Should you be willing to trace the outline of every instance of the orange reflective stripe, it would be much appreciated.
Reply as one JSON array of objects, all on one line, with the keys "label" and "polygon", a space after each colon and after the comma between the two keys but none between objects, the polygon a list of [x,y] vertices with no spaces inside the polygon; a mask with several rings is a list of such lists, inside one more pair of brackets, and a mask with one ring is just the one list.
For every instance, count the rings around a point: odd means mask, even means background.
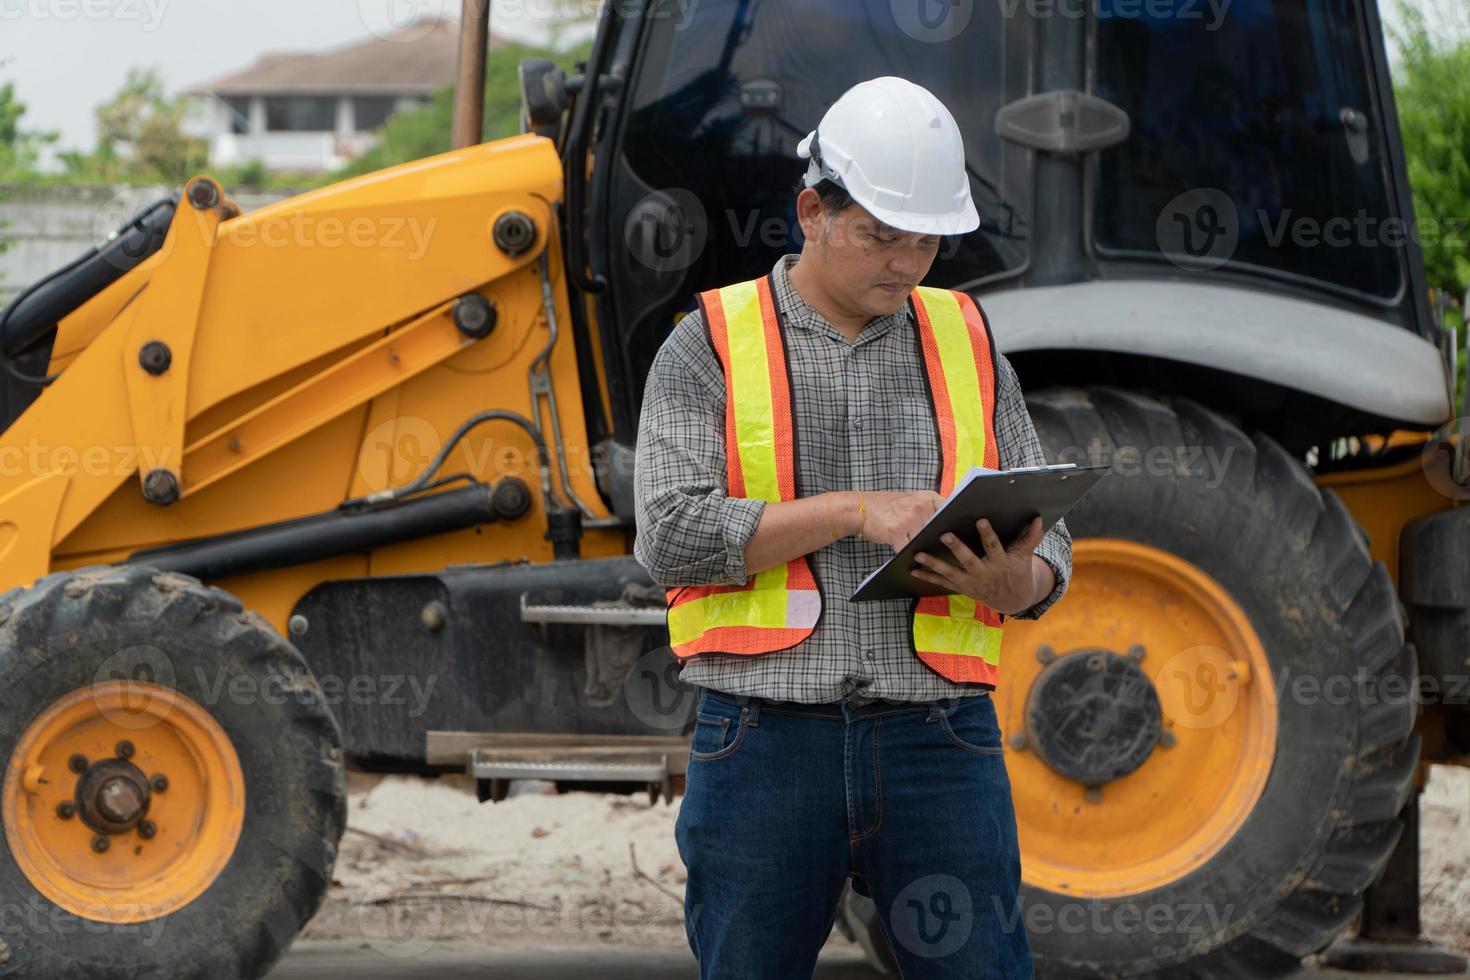
[{"label": "orange reflective stripe", "polygon": [[[951,493],[957,480],[973,467],[989,465],[987,459],[996,459],[990,421],[994,388],[992,371],[980,374],[980,364],[989,364],[991,357],[983,323],[974,331],[957,292],[920,286],[914,294],[921,336],[935,402],[936,416],[943,421],[941,441],[946,452],[939,493]],[[965,299],[973,309],[973,300]]]},{"label": "orange reflective stripe", "polygon": [[[913,295],[920,346],[934,404],[942,462],[939,492],[948,495],[963,474],[976,465],[999,469],[998,448],[994,433],[995,372],[990,337],[981,312],[969,295],[921,286]],[[915,653],[927,666],[954,682],[998,683],[1003,616],[963,595],[924,597],[915,604],[912,632]]]},{"label": "orange reflective stripe", "polygon": [[[711,342],[722,365],[726,384],[727,494],[772,502],[797,499],[795,434],[789,373],[779,320],[768,278],[709,291],[700,297]],[[705,652],[758,654],[788,649],[810,635],[821,614],[821,596],[806,557],[764,570],[741,586],[715,585],[669,591],[668,622],[672,649],[681,659]]]},{"label": "orange reflective stripe", "polygon": [[994,394],[997,390],[995,374],[995,362],[988,330],[982,313],[972,297],[962,292],[954,292],[970,337],[976,376],[979,380],[979,390],[985,400],[983,420],[985,442],[982,461],[975,464],[999,470],[998,446],[994,434]]},{"label": "orange reflective stripe", "polygon": [[815,626],[820,613],[821,602],[819,593],[813,589],[787,588],[786,566],[777,566],[758,573],[746,588],[706,587],[695,595],[681,596],[678,602],[670,607],[668,621],[671,645],[676,646],[693,642],[712,628],[745,627],[753,629],[809,629]]},{"label": "orange reflective stripe", "polygon": [[[720,290],[712,290],[700,295],[700,299],[705,315],[705,323],[712,343],[722,367],[727,393],[734,389],[725,308],[725,298]],[[736,428],[736,415],[734,399],[727,397],[726,402],[725,418],[727,454],[727,494],[732,497],[742,497],[746,495]]]},{"label": "orange reflective stripe", "polygon": [[956,484],[955,461],[955,446],[956,436],[954,415],[948,409],[950,403],[946,375],[943,369],[926,302],[916,289],[913,297],[920,343],[934,408],[941,452],[941,473],[937,492],[946,496]]}]

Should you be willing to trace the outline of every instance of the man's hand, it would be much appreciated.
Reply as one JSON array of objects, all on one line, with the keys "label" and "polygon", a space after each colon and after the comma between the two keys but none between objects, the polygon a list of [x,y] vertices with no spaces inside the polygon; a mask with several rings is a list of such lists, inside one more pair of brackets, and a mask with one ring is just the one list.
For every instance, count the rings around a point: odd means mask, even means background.
[{"label": "man's hand", "polygon": [[905,546],[941,506],[945,498],[933,491],[911,492],[865,492],[863,496],[866,514],[862,524],[862,536],[866,540],[891,546],[896,551]]},{"label": "man's hand", "polygon": [[978,556],[953,534],[946,534],[941,539],[959,562],[957,566],[921,552],[914,557],[921,567],[913,570],[914,577],[967,596],[999,613],[1013,615],[1029,608],[1050,592],[1054,584],[1054,575],[1044,561],[1039,560],[1033,553],[1043,538],[1041,518],[1037,516],[1021,536],[1008,547],[1003,548],[988,521],[981,519],[977,523],[985,555]]}]

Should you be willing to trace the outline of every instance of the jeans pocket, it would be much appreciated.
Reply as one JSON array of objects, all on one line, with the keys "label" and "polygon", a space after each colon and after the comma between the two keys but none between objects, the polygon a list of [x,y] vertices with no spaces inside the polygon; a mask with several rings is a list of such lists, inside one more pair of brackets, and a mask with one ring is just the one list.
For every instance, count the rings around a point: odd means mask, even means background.
[{"label": "jeans pocket", "polygon": [[953,745],[975,754],[999,756],[1003,754],[1002,739],[992,700],[988,694],[969,698],[945,710],[940,717],[941,727],[947,738]]},{"label": "jeans pocket", "polygon": [[721,700],[702,697],[697,705],[695,725],[691,737],[690,759],[701,761],[712,761],[725,758],[733,754],[745,739],[747,710]]}]

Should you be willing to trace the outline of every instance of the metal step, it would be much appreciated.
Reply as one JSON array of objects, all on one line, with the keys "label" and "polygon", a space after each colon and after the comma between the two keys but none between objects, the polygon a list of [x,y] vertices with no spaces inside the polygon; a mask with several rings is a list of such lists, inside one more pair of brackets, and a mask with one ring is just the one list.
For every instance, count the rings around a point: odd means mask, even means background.
[{"label": "metal step", "polygon": [[[504,750],[489,750],[475,749],[470,754],[467,767],[468,774],[478,779],[535,779],[555,781],[606,781],[640,783],[662,783],[671,775],[668,754],[620,753],[616,756],[589,754],[583,757],[539,758],[516,757]],[[534,754],[545,757],[545,751]]]},{"label": "metal step", "polygon": [[667,609],[663,607],[638,607],[626,605],[608,605],[596,606],[588,605],[528,604],[525,595],[521,595],[521,620],[530,623],[556,623],[588,625],[592,624],[662,626],[666,625]]}]

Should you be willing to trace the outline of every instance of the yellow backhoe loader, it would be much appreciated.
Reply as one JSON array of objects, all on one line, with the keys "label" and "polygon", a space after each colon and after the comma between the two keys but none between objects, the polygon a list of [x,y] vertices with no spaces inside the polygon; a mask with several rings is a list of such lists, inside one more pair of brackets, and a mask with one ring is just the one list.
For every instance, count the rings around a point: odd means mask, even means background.
[{"label": "yellow backhoe loader", "polygon": [[[26,289],[0,315],[0,766],[0,903],[32,925],[0,930],[0,975],[49,978],[256,977],[269,969],[323,900],[345,822],[344,770],[470,774],[490,801],[518,778],[668,799],[679,793],[695,701],[665,646],[663,595],[634,560],[632,453],[644,377],[655,351],[697,291],[760,274],[801,243],[793,212],[799,141],[842,90],[881,73],[908,76],[940,95],[962,124],[982,228],[945,244],[929,282],[974,293],[1021,378],[1050,458],[1109,465],[1114,473],[1067,518],[1077,544],[1070,594],[1041,620],[1008,628],[998,697],[1022,841],[1025,921],[1043,977],[1258,977],[1283,975],[1326,946],[1344,966],[1453,967],[1455,957],[1418,939],[1416,791],[1425,763],[1466,761],[1470,526],[1454,338],[1425,283],[1375,0],[1238,0],[1230,4],[927,4],[905,0],[652,0],[606,4],[584,64],[523,63],[523,135],[478,143],[482,30],[466,32],[458,148],[243,213],[207,175],[142,212],[99,247]],[[886,963],[884,914],[850,893],[839,922]]]}]

